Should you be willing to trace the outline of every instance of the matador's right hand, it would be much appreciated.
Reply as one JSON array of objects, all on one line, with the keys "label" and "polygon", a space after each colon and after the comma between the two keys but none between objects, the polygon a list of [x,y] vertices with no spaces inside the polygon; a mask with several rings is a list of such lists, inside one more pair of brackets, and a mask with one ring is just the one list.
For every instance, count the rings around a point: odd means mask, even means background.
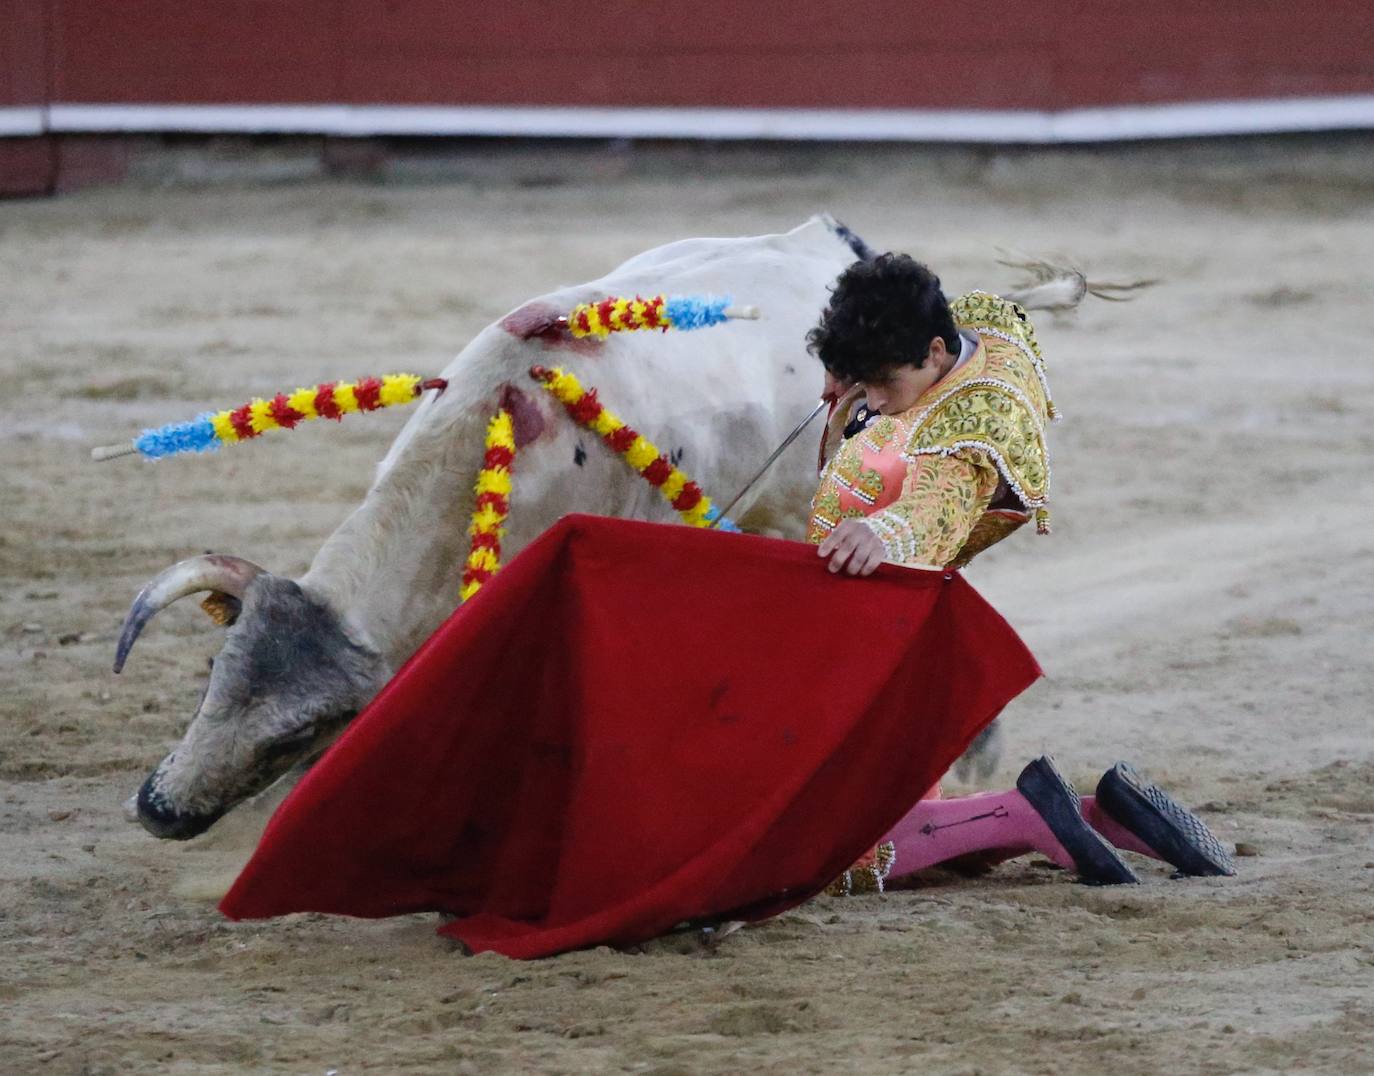
[{"label": "matador's right hand", "polygon": [[881,540],[861,519],[847,519],[838,524],[818,547],[819,556],[830,558],[828,568],[832,574],[845,569],[849,575],[871,575],[885,558],[886,550]]}]

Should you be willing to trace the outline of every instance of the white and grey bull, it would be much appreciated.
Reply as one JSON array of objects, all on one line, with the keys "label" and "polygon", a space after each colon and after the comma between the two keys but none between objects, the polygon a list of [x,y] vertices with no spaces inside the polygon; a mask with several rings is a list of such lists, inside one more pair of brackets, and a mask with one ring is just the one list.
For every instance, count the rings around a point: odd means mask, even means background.
[{"label": "white and grey bull", "polygon": [[[421,402],[384,459],[366,499],[325,542],[306,574],[297,580],[280,577],[238,558],[206,555],[176,564],[143,588],[128,615],[118,647],[116,672],[149,618],[176,599],[205,590],[227,595],[237,614],[211,672],[208,689],[181,743],[157,766],[131,802],[142,825],[159,837],[186,839],[201,833],[237,804],[263,790],[294,765],[318,755],[455,607],[486,423],[500,403],[513,410],[519,447],[504,550],[512,556],[561,516],[574,510],[667,522],[675,517],[650,487],[529,379],[531,365],[564,365],[597,390],[605,404],[653,440],[717,499],[732,495],[816,400],[822,377],[804,342],[841,270],[868,251],[852,234],[829,218],[819,217],[786,234],[747,238],[685,240],[637,255],[601,279],[533,299],[483,331],[443,370],[448,389]],[[616,334],[603,341],[574,340],[552,322],[580,301],[656,292],[727,295],[761,308],[763,318],[698,332]],[[733,514],[751,529],[798,536],[815,477],[815,451],[805,443],[793,447]]]}]

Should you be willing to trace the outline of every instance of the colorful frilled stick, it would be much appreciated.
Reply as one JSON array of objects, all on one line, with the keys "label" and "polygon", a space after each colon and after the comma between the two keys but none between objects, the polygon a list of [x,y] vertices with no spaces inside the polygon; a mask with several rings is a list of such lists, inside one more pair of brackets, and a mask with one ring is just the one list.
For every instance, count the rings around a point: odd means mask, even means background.
[{"label": "colorful frilled stick", "polygon": [[566,317],[558,320],[574,336],[604,338],[613,332],[674,329],[688,331],[716,325],[732,319],[758,319],[758,308],[751,306],[735,306],[731,297],[668,296],[661,294],[647,299],[637,296],[633,298],[610,297],[595,303],[578,304]]},{"label": "colorful frilled stick", "polygon": [[722,530],[738,531],[738,526],[723,518],[707,496],[651,442],[602,405],[594,389],[585,389],[574,375],[561,368],[550,369],[535,365],[530,371],[530,376],[562,403],[575,421],[597,434],[638,473],[657,490],[687,524],[698,527],[715,527]]},{"label": "colorful frilled stick", "polygon": [[471,540],[470,551],[464,566],[460,594],[462,600],[467,601],[500,569],[501,539],[504,534],[503,525],[509,513],[509,498],[511,491],[511,472],[516,450],[513,423],[510,413],[504,409],[499,409],[487,427],[483,465],[475,486],[476,504],[468,532]]},{"label": "colorful frilled stick", "polygon": [[91,454],[96,461],[136,454],[152,459],[188,452],[201,452],[253,438],[271,429],[290,429],[306,420],[321,418],[340,420],[344,414],[410,403],[428,389],[443,390],[448,384],[443,378],[424,379],[412,374],[391,374],[381,378],[367,377],[354,382],[330,382],[265,399],[257,398],[238,408],[200,415],[197,419],[146,430],[130,443],[94,448]]}]

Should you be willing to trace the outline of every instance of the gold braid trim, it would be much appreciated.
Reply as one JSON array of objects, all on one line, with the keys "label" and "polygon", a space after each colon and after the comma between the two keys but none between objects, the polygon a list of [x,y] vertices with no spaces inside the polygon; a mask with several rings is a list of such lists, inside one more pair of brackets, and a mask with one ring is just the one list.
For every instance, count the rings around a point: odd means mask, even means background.
[{"label": "gold braid trim", "polygon": [[1050,421],[1056,421],[1060,416],[1052,400],[1046,373],[1044,357],[1035,335],[1035,330],[1023,307],[1014,302],[983,291],[974,291],[960,297],[949,305],[956,324],[984,335],[1001,339],[1021,349],[1032,366],[1043,391],[1046,415]]},{"label": "gold braid trim", "polygon": [[824,889],[824,894],[832,896],[847,896],[884,891],[884,884],[896,860],[895,843],[886,842],[878,845],[838,878]]}]

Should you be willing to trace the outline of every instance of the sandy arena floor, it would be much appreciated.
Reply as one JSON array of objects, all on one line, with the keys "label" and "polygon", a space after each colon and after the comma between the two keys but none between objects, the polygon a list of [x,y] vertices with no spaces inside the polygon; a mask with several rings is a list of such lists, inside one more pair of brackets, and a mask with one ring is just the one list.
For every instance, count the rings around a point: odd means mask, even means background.
[{"label": "sandy arena floor", "polygon": [[[362,1072],[1205,1072],[1374,1071],[1374,676],[1374,550],[1368,469],[1374,447],[1374,368],[1366,342],[1374,251],[1374,141],[1353,138],[1034,154],[867,150],[470,155],[383,185],[291,179],[264,185],[136,186],[0,207],[0,1072]],[[358,498],[404,414],[380,414],[199,460],[91,464],[87,449],[249,394],[386,369],[437,371],[478,328],[529,295],[601,273],[628,254],[677,236],[780,231],[825,208],[879,247],[909,250],[937,266],[951,291],[1011,284],[998,252],[1068,253],[1101,278],[1159,277],[1162,283],[1131,304],[1092,303],[1072,318],[1039,320],[1064,423],[1056,429],[1056,535],[1012,541],[977,563],[969,576],[1024,634],[1049,674],[1009,711],[1003,787],[1028,756],[1048,748],[1083,786],[1118,756],[1137,760],[1248,852],[1236,880],[1176,881],[1150,863],[1142,887],[1094,891],[1027,859],[973,882],[942,876],[914,891],[809,905],[706,950],[682,936],[626,953],[602,949],[529,964],[460,955],[434,936],[432,917],[361,923],[310,917],[232,925],[192,892],[233,832],[179,847],[124,823],[120,807],[193,713],[218,636],[190,602],[160,617],[119,679],[109,673],[115,630],[137,587],[173,560],[213,547],[296,573]]]}]

